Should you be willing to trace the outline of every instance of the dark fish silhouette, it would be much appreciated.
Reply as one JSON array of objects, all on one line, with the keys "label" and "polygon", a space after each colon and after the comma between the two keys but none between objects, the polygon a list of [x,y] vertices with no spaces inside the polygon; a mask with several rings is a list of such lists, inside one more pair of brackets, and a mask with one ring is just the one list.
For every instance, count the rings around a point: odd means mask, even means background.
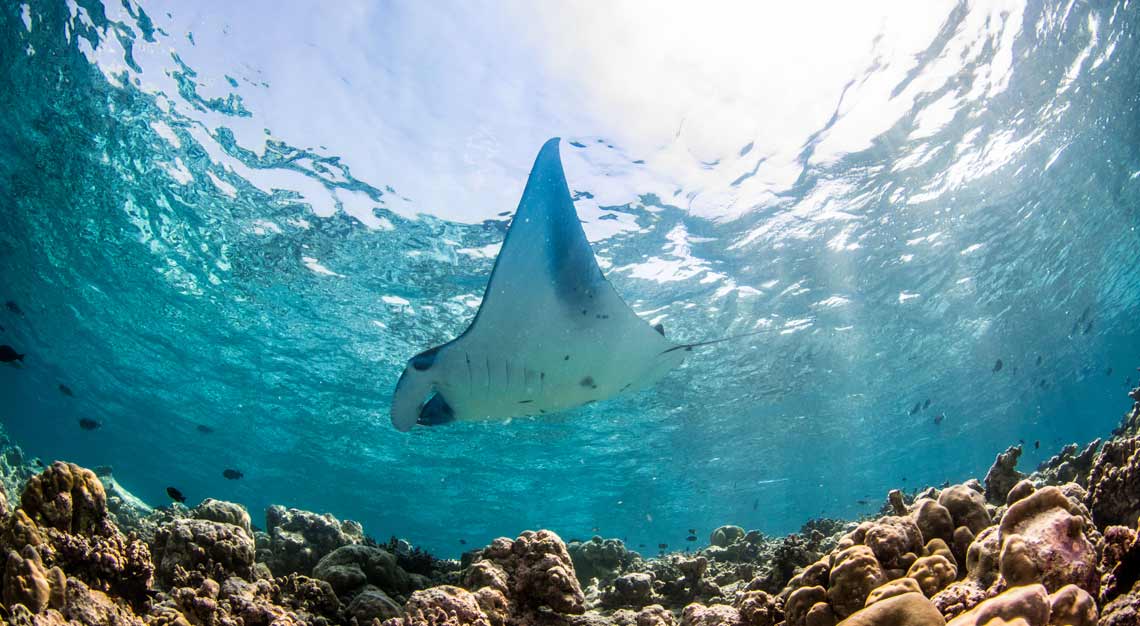
[{"label": "dark fish silhouette", "polygon": [[1039,366],[1041,365],[1043,361],[1043,357],[1040,355],[1038,355],[1036,359],[1036,365]]},{"label": "dark fish silhouette", "polygon": [[930,406],[931,402],[931,401],[928,397],[923,404],[923,408],[924,410]]},{"label": "dark fish silhouette", "polygon": [[866,506],[869,504],[868,500],[862,499],[858,500],[857,499],[857,504],[861,505],[862,506]]},{"label": "dark fish silhouette", "polygon": [[905,476],[901,478],[902,482],[907,482],[907,478]]},{"label": "dark fish silhouette", "polygon": [[668,544],[664,543],[659,543],[658,546],[659,549],[664,550],[668,548]]},{"label": "dark fish silhouette", "polygon": [[197,424],[196,429],[199,433],[209,434],[214,432],[214,428],[204,424]]},{"label": "dark fish silhouette", "polygon": [[1040,447],[1040,442],[1039,440],[1035,440],[1034,445],[1034,449],[1039,449]]},{"label": "dark fish silhouette", "polygon": [[223,475],[226,479],[233,480],[237,480],[243,478],[244,474],[238,470],[228,468],[223,471]]},{"label": "dark fish silhouette", "polygon": [[686,537],[686,541],[693,542],[697,541],[697,537],[694,535],[690,534],[690,535]]},{"label": "dark fish silhouette", "polygon": [[1113,368],[1109,367],[1106,371],[1106,376],[1111,376],[1113,372]]},{"label": "dark fish silhouette", "polygon": [[688,533],[691,535],[695,535],[696,531],[696,529],[688,529]]},{"label": "dark fish silhouette", "polygon": [[11,312],[17,315],[23,316],[23,311],[16,302],[12,300],[8,300],[5,304],[6,308]]},{"label": "dark fish silhouette", "polygon": [[173,500],[180,503],[185,503],[186,498],[177,488],[173,487],[167,487],[166,490],[167,495]]},{"label": "dark fish silhouette", "polygon": [[941,413],[936,416],[935,417],[933,421],[935,425],[940,425],[944,419],[945,417],[944,413]]},{"label": "dark fish silhouette", "polygon": [[921,402],[917,402],[911,409],[909,413],[909,415],[913,415],[920,411],[921,409]]},{"label": "dark fish silhouette", "polygon": [[25,355],[18,353],[15,349],[10,346],[5,344],[6,345],[0,345],[0,362],[5,362],[7,363],[24,360]]},{"label": "dark fish silhouette", "polygon": [[758,499],[759,498],[755,499],[752,508],[753,510],[757,510],[759,501]]},{"label": "dark fish silhouette", "polygon": [[1000,371],[1003,367],[1003,363],[1001,359],[997,359],[991,371],[995,373]]},{"label": "dark fish silhouette", "polygon": [[101,424],[99,421],[89,418],[82,418],[78,420],[79,427],[85,430],[92,431],[100,428]]},{"label": "dark fish silhouette", "polygon": [[60,393],[66,396],[70,397],[74,397],[72,390],[66,384],[60,383],[58,386]]},{"label": "dark fish silhouette", "polygon": [[1025,444],[1025,440],[1021,438],[1018,439],[1019,444],[1023,445]]},{"label": "dark fish silhouette", "polygon": [[459,539],[459,543],[462,545],[466,545],[466,543],[467,543],[465,539]]},{"label": "dark fish silhouette", "polygon": [[641,548],[645,548],[646,546],[646,544],[638,544],[638,547]]},{"label": "dark fish silhouette", "polygon": [[1089,334],[1093,327],[1093,322],[1089,321],[1085,327],[1081,335],[1085,335]]}]

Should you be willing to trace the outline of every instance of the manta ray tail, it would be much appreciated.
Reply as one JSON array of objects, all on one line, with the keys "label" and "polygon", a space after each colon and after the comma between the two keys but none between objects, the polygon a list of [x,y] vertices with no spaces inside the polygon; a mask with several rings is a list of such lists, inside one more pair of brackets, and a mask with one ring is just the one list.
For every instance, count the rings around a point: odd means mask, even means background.
[{"label": "manta ray tail", "polygon": [[677,345],[663,352],[663,354],[679,350],[690,351],[694,348],[717,344],[734,340],[768,333],[775,329],[762,329],[754,331],[732,335],[716,339]]}]

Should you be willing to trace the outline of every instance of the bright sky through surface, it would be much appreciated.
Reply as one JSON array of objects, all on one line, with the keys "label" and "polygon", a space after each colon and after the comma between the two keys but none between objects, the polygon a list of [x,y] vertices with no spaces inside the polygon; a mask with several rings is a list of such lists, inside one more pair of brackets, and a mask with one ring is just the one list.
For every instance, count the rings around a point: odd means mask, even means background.
[{"label": "bright sky through surface", "polygon": [[[572,138],[582,133],[616,146],[622,160],[646,160],[644,171],[594,191],[599,204],[625,203],[639,191],[689,189],[692,211],[715,218],[738,216],[795,180],[802,168],[796,161],[811,133],[823,127],[841,105],[861,110],[830,131],[815,160],[862,148],[910,107],[905,103],[888,106],[888,92],[915,64],[915,55],[934,38],[953,2],[877,2],[656,4],[650,12],[642,2],[592,3],[340,3],[337,11],[312,12],[264,2],[232,3],[205,2],[171,7],[174,31],[194,33],[176,52],[198,72],[202,97],[224,97],[234,89],[218,77],[228,75],[269,88],[239,90],[253,118],[225,120],[243,147],[257,150],[267,135],[341,156],[359,180],[391,184],[412,201],[401,212],[434,214],[446,219],[475,222],[514,208],[535,146],[553,134]],[[739,156],[752,137],[751,156],[768,157],[748,184],[726,194],[729,173],[706,165]],[[568,179],[602,172],[618,163],[588,161],[567,150]],[[873,64],[880,67],[871,84],[848,84]],[[170,65],[168,50],[151,50],[151,62]],[[144,81],[170,80],[168,73],[145,72]]]}]

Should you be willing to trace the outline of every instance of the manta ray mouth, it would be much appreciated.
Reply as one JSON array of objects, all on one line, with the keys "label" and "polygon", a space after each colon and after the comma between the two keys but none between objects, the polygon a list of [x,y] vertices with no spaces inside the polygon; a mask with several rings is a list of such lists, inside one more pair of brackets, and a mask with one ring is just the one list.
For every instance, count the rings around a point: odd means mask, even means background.
[{"label": "manta ray mouth", "polygon": [[425,426],[433,426],[445,424],[456,420],[453,408],[447,402],[440,393],[436,392],[421,408],[416,423]]}]

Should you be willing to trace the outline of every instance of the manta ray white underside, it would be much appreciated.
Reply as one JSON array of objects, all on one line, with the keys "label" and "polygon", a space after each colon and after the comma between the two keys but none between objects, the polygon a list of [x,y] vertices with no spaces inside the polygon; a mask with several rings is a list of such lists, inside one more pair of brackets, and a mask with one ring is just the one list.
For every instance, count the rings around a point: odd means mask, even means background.
[{"label": "manta ray white underside", "polygon": [[546,141],[535,162],[521,200],[491,274],[480,309],[466,331],[454,340],[411,357],[396,386],[391,409],[392,424],[402,432],[416,425],[436,425],[455,420],[477,420],[546,414],[585,404],[650,385],[683,360],[691,345],[668,342],[662,330],[643,321],[622,299],[600,270],[571,200],[559,154],[559,138]]}]

